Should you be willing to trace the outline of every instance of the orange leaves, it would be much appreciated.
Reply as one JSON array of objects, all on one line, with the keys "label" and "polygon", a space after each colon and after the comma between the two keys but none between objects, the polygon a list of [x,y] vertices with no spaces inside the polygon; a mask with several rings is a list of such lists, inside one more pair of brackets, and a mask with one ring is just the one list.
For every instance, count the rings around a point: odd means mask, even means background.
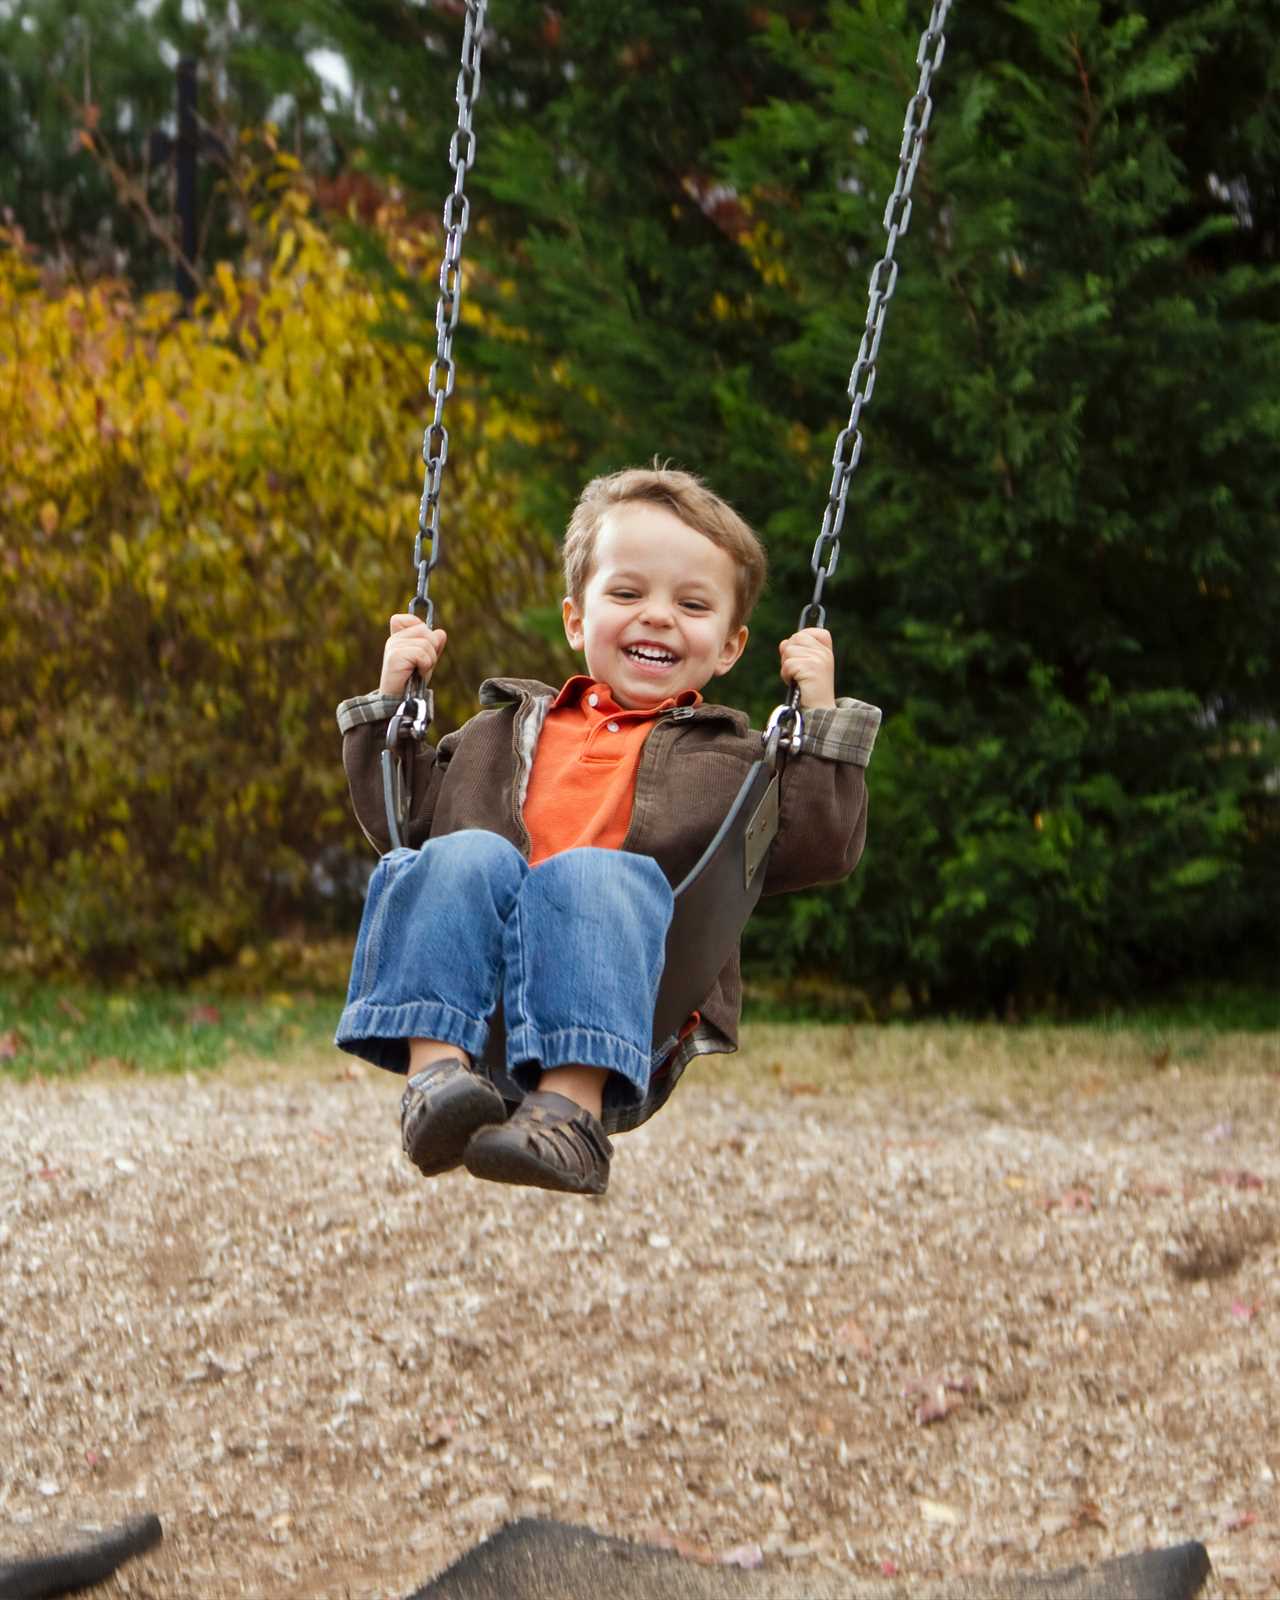
[{"label": "orange leaves", "polygon": [[[295,919],[308,894],[310,863],[364,848],[348,817],[332,708],[376,683],[385,618],[407,591],[422,471],[416,446],[429,413],[425,376],[435,333],[428,323],[419,341],[381,337],[395,297],[361,274],[319,224],[305,176],[284,159],[240,175],[252,218],[242,263],[218,263],[189,317],[170,293],[133,297],[118,282],[48,288],[28,263],[21,240],[0,230],[0,387],[8,407],[0,444],[0,675],[25,691],[5,709],[6,761],[0,765],[0,925],[38,959],[174,973],[261,937],[267,901],[281,923]],[[440,584],[453,642],[451,671],[438,684],[441,720],[461,720],[481,678],[498,669],[542,677],[549,666],[544,646],[491,658],[496,620],[518,639],[518,614],[552,593],[554,557],[514,525],[512,488],[476,457],[485,445],[476,393],[455,402],[445,518],[453,534]],[[437,248],[431,236],[388,209],[389,253],[414,268]]]},{"label": "orange leaves", "polygon": [[1264,1180],[1259,1176],[1249,1171],[1233,1169],[1224,1169],[1213,1174],[1214,1181],[1225,1186],[1240,1190],[1261,1190],[1264,1186]]}]

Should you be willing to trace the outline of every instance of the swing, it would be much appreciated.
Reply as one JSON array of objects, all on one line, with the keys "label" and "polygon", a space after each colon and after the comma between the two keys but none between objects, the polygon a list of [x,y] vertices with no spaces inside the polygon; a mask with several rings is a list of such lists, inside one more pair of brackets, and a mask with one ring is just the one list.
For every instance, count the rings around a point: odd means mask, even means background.
[{"label": "swing", "polygon": [[[786,700],[768,718],[761,756],[752,766],[722,823],[691,871],[676,888],[653,1029],[654,1048],[673,1038],[704,999],[735,949],[764,886],[764,866],[779,824],[780,785],[787,758],[800,755],[803,737],[799,687],[791,684]],[[933,106],[928,89],[945,51],[944,23],[952,0],[935,0],[917,51],[918,85],[907,107],[895,181],[882,218],[888,245],[870,275],[868,311],[847,388],[852,404],[849,419],[834,443],[832,478],[821,530],[811,554],[814,592],[800,614],[797,630],[825,625],[824,588],[837,566],[848,487],[862,454],[861,414],[872,395],[885,314],[897,280],[896,244],[910,226],[912,188]],[[408,610],[434,627],[434,603],[428,595],[429,576],[440,560],[439,497],[449,438],[443,414],[456,377],[451,345],[460,313],[462,245],[470,214],[463,183],[476,153],[471,114],[480,86],[481,47],[487,0],[467,0],[461,66],[457,84],[458,125],[449,148],[455,179],[443,211],[445,243],[436,316],[437,350],[428,379],[434,414],[424,436],[425,479],[413,556],[418,582]],[[407,827],[413,746],[424,734],[430,714],[416,674],[390,723],[380,763],[391,848],[400,847]],[[505,1079],[500,1008],[494,1019],[485,1060],[501,1084]]]}]

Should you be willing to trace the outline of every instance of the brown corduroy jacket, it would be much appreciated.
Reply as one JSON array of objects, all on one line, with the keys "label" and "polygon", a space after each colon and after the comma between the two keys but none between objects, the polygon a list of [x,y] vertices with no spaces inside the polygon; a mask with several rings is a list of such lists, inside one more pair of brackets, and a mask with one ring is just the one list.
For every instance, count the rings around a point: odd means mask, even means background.
[{"label": "brown corduroy jacket", "polygon": [[[413,755],[410,817],[405,843],[415,849],[426,839],[474,827],[500,834],[527,855],[531,845],[521,812],[541,728],[556,691],[542,682],[491,678],[480,687],[481,712],[434,746],[424,740]],[[761,754],[762,736],[741,712],[719,704],[663,711],[646,741],[637,776],[630,828],[620,848],[654,857],[674,887],[692,868],[723,820],[750,766]],[[806,711],[802,752],[787,762],[781,783],[780,827],[768,861],[764,893],[787,892],[839,880],[854,870],[865,843],[867,805],[865,773],[880,721],[878,708],[847,698],[832,708]],[[368,840],[381,853],[389,848],[380,765],[388,721],[400,702],[376,692],[343,702],[337,712],[354,812]],[[667,1093],[692,1055],[736,1049],[741,1003],[739,959],[736,950],[700,1009],[701,1022],[684,1041],[663,1076]]]}]

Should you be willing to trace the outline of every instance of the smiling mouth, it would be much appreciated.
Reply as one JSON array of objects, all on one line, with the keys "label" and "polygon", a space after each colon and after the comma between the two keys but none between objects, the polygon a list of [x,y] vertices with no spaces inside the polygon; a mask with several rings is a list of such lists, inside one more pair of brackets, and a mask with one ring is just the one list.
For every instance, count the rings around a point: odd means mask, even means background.
[{"label": "smiling mouth", "polygon": [[674,654],[658,647],[626,647],[623,652],[631,661],[648,666],[663,667],[677,664],[678,658]]}]

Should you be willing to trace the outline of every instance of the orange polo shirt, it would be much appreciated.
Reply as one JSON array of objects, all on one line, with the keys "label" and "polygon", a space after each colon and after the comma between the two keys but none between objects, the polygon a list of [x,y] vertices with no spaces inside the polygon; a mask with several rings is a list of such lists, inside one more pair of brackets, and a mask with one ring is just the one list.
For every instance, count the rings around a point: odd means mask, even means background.
[{"label": "orange polo shirt", "polygon": [[619,848],[630,826],[638,768],[645,742],[660,712],[677,706],[700,705],[703,697],[691,689],[642,711],[619,708],[608,685],[579,674],[566,682],[549,709],[536,750],[523,810],[531,842],[530,863],[534,865],[560,852],[577,847]]}]

